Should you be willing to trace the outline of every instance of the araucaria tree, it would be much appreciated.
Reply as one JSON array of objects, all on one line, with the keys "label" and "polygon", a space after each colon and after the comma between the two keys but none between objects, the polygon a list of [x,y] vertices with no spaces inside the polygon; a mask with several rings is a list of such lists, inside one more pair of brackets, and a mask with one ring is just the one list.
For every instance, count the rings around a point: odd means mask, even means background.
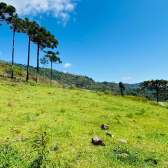
[{"label": "araucaria tree", "polygon": [[[40,58],[40,63],[43,64],[44,69],[45,67],[45,65],[48,64],[48,57],[47,59],[44,55],[44,57]],[[44,79],[45,77],[45,70],[44,71]]]},{"label": "araucaria tree", "polygon": [[145,81],[139,86],[143,89],[147,89],[151,91],[155,90],[156,91],[157,99],[157,104],[159,102],[158,95],[159,95],[159,91],[166,91],[168,88],[168,81],[166,80],[162,80],[164,79],[160,80],[153,80]]},{"label": "araucaria tree", "polygon": [[119,82],[120,91],[122,96],[124,96],[124,92],[125,88],[124,84],[121,82]]},{"label": "araucaria tree", "polygon": [[19,19],[16,13],[12,18],[8,18],[7,20],[7,24],[11,25],[10,26],[10,28],[13,32],[13,40],[12,55],[12,73],[11,78],[13,78],[13,73],[14,59],[14,47],[15,33],[18,32],[18,33],[23,32],[23,24],[24,24],[22,19],[20,17]]},{"label": "araucaria tree", "polygon": [[50,35],[52,34],[44,28],[46,27],[41,27],[37,26],[35,30],[36,32],[35,36],[34,34],[32,38],[31,37],[31,41],[33,41],[36,45],[37,43],[38,48],[37,46],[37,72],[36,81],[38,84],[39,78],[39,50],[40,48],[43,52],[44,50],[44,48],[53,48],[51,49],[57,48],[58,42],[59,41],[55,39],[54,35]]},{"label": "araucaria tree", "polygon": [[24,33],[25,33],[29,36],[28,45],[28,53],[27,68],[27,72],[26,81],[29,81],[29,69],[30,55],[30,43],[31,39],[35,34],[36,36],[37,31],[36,33],[36,28],[40,27],[39,26],[36,21],[31,22],[28,18],[25,18],[24,25],[23,23]]},{"label": "araucaria tree", "polygon": [[59,53],[58,50],[56,53],[51,51],[48,51],[46,55],[45,54],[46,59],[47,57],[51,63],[51,82],[52,80],[52,63],[58,63],[56,62],[61,63],[62,63],[62,62],[59,57],[56,56],[60,54]]},{"label": "araucaria tree", "polygon": [[1,21],[0,26],[1,26],[4,21],[5,24],[8,18],[8,20],[12,19],[12,18],[16,13],[15,14],[16,10],[15,7],[14,7],[11,5],[7,5],[6,3],[2,2],[0,4],[0,23]]}]

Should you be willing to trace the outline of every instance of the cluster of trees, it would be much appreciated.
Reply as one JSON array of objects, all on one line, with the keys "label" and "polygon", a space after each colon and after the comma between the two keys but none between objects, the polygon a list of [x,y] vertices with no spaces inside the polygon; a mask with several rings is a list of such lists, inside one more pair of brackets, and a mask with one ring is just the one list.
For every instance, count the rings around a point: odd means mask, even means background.
[{"label": "cluster of trees", "polygon": [[[160,79],[162,80],[151,80],[145,81],[141,83],[140,84],[137,89],[130,89],[125,92],[126,95],[128,95],[144,97],[148,98],[150,100],[155,100],[155,96],[158,104],[159,100],[159,95],[160,97],[160,101],[167,101],[168,99],[168,81],[166,80]],[[125,85],[121,82],[119,82],[120,93],[123,97],[124,95],[124,91],[126,90]],[[133,87],[135,87],[134,85]]]},{"label": "cluster of trees", "polygon": [[156,100],[157,102],[162,101],[167,101],[168,99],[168,81],[166,80],[160,79],[162,80],[151,80],[145,81],[139,85],[140,86],[136,89],[130,89],[127,93],[127,95],[138,96],[145,97],[149,99],[150,100]]},{"label": "cluster of trees", "polygon": [[147,89],[151,91],[155,91],[156,96],[157,100],[158,103],[159,101],[159,94],[167,93],[165,94],[167,95],[168,86],[168,82],[167,80],[163,80],[163,79],[161,80],[153,80],[145,81],[139,86],[143,89],[141,90]]},{"label": "cluster of trees", "polygon": [[40,26],[36,21],[31,21],[27,18],[23,19],[19,18],[17,13],[15,7],[8,5],[5,3],[1,2],[0,5],[0,26],[2,26],[2,24],[6,24],[10,26],[10,28],[13,32],[13,39],[12,58],[12,71],[11,78],[13,78],[14,55],[14,49],[15,35],[16,31],[18,33],[23,33],[27,35],[28,35],[28,54],[27,71],[27,75],[26,79],[28,82],[29,78],[29,70],[30,50],[30,41],[37,45],[37,64],[36,81],[38,84],[39,78],[39,50],[43,51],[46,55],[41,59],[44,59],[51,62],[51,77],[52,75],[52,63],[57,63],[55,62],[62,63],[62,62],[57,55],[59,55],[59,51],[55,52],[48,50],[50,51],[45,51],[44,49],[48,48],[54,50],[52,49],[57,48],[57,46],[59,43],[57,39],[55,39],[54,35],[52,35],[50,31],[47,31],[45,27]]}]

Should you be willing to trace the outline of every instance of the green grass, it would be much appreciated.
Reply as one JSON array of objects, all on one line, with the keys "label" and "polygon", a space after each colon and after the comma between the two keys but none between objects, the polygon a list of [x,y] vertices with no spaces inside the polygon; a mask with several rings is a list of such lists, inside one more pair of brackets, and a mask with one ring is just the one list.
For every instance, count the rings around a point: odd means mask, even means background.
[{"label": "green grass", "polygon": [[[94,167],[98,168],[111,167],[164,167],[166,162],[168,162],[168,110],[166,107],[158,106],[154,103],[134,100],[131,99],[102,94],[94,92],[89,92],[77,90],[71,90],[48,86],[31,86],[26,84],[0,83],[0,142],[24,136],[28,136],[29,140],[14,142],[9,144],[1,143],[0,158],[0,167],[2,167],[2,160],[5,161],[4,157],[6,157],[7,167],[30,167],[35,160],[37,152],[32,152],[32,141],[35,134],[41,127],[44,129],[48,126],[47,134],[49,139],[47,145],[49,152],[46,158],[55,163],[55,167],[77,167],[81,168],[86,167]],[[92,137],[99,135],[107,146],[95,146],[91,143]],[[101,130],[101,124],[109,124],[110,130]],[[119,143],[116,139],[125,139],[129,143],[125,144]],[[114,134],[114,138],[106,136],[106,132]],[[130,157],[125,157],[122,153],[127,153]],[[4,150],[5,146],[9,146],[8,151]],[[36,121],[32,121],[31,118],[36,118]],[[11,106],[7,106],[10,102]]]}]

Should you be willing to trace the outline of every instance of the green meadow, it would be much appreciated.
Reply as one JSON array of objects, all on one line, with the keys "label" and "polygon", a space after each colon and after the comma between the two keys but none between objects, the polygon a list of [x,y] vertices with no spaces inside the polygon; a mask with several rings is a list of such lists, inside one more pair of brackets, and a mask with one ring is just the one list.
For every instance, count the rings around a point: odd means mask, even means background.
[{"label": "green meadow", "polygon": [[[77,89],[78,90],[65,89],[57,87],[42,85],[37,85],[33,86],[28,83],[16,83],[7,81],[0,83],[0,168],[10,167],[14,168],[31,167],[39,167],[80,168],[86,167],[90,168],[121,167],[166,167],[168,160],[168,109],[158,105],[154,102],[147,101],[130,97],[124,97],[109,95],[99,92],[90,92]],[[99,136],[107,146],[96,146],[91,143],[94,136]],[[45,155],[41,164],[36,164],[41,151]],[[29,140],[15,141],[13,142],[10,140],[27,136]],[[101,130],[101,124],[109,124],[109,130]],[[45,144],[37,145],[40,141],[39,137],[45,134],[44,139]],[[123,139],[127,141],[126,145],[116,140]],[[114,135],[113,139],[105,133],[110,133]]]}]

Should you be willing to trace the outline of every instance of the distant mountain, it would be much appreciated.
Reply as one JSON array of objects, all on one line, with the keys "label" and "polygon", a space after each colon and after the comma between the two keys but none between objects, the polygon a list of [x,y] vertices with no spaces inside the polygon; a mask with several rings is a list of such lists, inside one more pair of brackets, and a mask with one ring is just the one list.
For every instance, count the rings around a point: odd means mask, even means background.
[{"label": "distant mountain", "polygon": [[129,88],[133,89],[137,89],[141,87],[139,85],[143,83],[144,82],[139,82],[141,83],[129,84],[125,83],[124,85]]}]

